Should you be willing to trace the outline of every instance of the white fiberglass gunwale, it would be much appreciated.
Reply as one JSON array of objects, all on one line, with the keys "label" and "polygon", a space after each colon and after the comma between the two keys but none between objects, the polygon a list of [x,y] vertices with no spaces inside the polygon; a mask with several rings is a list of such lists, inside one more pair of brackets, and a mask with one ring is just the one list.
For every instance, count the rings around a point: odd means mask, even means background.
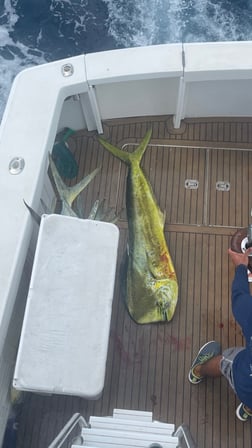
[{"label": "white fiberglass gunwale", "polygon": [[[0,128],[0,191],[1,223],[0,246],[1,256],[0,279],[0,354],[4,343],[32,231],[32,220],[23,203],[23,199],[36,209],[39,203],[48,162],[48,151],[51,151],[57,130],[67,125],[75,129],[85,128],[102,132],[102,120],[111,118],[150,115],[173,115],[175,127],[179,127],[182,118],[188,117],[231,116],[252,116],[252,42],[224,42],[226,43],[171,44],[110,51],[84,55],[50,63],[24,70],[16,78],[13,84]],[[23,161],[24,167],[20,174],[10,174],[10,162],[16,158]]]},{"label": "white fiberglass gunwale", "polygon": [[[2,257],[0,273],[0,351],[14,301],[31,231],[31,219],[23,203],[23,198],[33,206],[38,203],[43,185],[44,172],[47,166],[47,152],[51,150],[60,120],[63,103],[67,97],[87,93],[87,99],[80,104],[83,115],[83,127],[96,128],[102,133],[102,119],[139,115],[169,114],[174,115],[175,124],[179,125],[181,118],[193,116],[252,115],[252,60],[249,56],[252,52],[252,42],[228,42],[222,43],[188,44],[172,44],[110,51],[75,57],[24,70],[15,78],[0,128],[0,183],[1,187],[0,204],[2,210],[0,244]],[[10,174],[9,167],[12,160],[17,157],[24,160],[24,170],[18,175]],[[65,64],[72,64],[73,72],[71,76],[63,76],[62,69]],[[213,90],[219,94],[221,90],[226,97],[212,103]]]}]

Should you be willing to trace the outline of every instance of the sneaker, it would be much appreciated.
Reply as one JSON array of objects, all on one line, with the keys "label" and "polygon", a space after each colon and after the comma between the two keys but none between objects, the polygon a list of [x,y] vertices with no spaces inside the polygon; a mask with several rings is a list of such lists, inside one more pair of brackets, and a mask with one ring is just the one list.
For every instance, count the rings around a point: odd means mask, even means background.
[{"label": "sneaker", "polygon": [[248,408],[242,403],[240,403],[236,410],[236,415],[238,418],[239,419],[244,422],[248,421],[252,416],[252,413],[248,411]]},{"label": "sneaker", "polygon": [[194,367],[198,365],[206,363],[208,361],[214,357],[219,355],[221,351],[221,349],[220,344],[214,341],[210,341],[203,345],[199,351],[194,361],[193,362],[189,372],[188,377],[189,381],[193,384],[197,384],[201,382],[204,378],[205,377],[197,377],[193,372]]}]

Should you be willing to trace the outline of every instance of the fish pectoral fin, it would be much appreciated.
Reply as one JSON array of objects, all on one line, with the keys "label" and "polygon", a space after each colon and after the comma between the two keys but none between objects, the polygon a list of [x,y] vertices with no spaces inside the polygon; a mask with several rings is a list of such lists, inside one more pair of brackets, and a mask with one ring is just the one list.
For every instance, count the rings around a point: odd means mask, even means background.
[{"label": "fish pectoral fin", "polygon": [[160,217],[162,224],[163,228],[164,228],[166,217],[166,209],[163,213],[160,209]]},{"label": "fish pectoral fin", "polygon": [[147,270],[155,282],[160,280],[160,266],[153,262],[153,259],[151,255],[146,251],[146,252]]}]

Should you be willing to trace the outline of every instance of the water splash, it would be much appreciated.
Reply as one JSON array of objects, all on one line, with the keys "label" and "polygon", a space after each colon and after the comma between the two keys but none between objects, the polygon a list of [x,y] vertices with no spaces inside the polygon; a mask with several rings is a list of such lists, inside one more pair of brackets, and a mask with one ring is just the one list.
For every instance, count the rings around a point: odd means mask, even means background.
[{"label": "water splash", "polygon": [[109,13],[109,31],[116,41],[118,46],[138,46],[174,42],[224,41],[231,40],[248,40],[252,39],[252,1],[212,0],[140,0],[136,1],[130,0],[102,0],[106,3]]},{"label": "water splash", "polygon": [[1,119],[4,109],[14,77],[23,69],[27,67],[45,62],[44,56],[42,52],[21,42],[17,37],[14,37],[15,31],[15,27],[19,18],[15,8],[17,1],[5,0],[2,10],[0,10],[0,76],[1,80],[0,89],[0,119]]},{"label": "water splash", "polygon": [[117,48],[139,46],[166,43],[208,41],[243,40],[252,40],[252,0],[35,0],[1,0],[0,5],[0,120],[6,102],[12,81],[18,72],[24,68],[45,62],[85,53]]}]

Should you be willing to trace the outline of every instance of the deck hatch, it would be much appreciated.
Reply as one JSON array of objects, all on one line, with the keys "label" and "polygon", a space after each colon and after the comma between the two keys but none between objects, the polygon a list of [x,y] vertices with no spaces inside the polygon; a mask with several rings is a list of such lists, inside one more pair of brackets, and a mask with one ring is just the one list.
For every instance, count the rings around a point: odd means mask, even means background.
[{"label": "deck hatch", "polygon": [[217,181],[216,184],[216,190],[219,191],[226,192],[230,191],[230,183],[226,181]]},{"label": "deck hatch", "polygon": [[186,179],[185,182],[185,187],[186,189],[190,189],[193,190],[198,189],[199,185],[199,181],[194,179]]}]

